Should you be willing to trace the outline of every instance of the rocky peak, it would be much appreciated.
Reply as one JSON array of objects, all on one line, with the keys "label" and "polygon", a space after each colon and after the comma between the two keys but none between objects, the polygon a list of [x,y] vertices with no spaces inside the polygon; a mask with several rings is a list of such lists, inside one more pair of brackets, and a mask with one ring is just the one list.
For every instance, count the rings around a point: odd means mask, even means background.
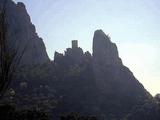
[{"label": "rocky peak", "polygon": [[93,41],[93,58],[98,64],[109,65],[111,64],[118,65],[122,64],[122,62],[120,58],[119,57],[116,44],[111,42],[109,35],[107,35],[101,30],[96,30],[94,34]]},{"label": "rocky peak", "polygon": [[[143,87],[136,79],[128,68],[123,65],[121,60],[119,57],[117,48],[116,44],[111,42],[110,37],[107,35],[101,30],[96,30],[94,34],[93,41],[93,66],[95,78],[98,86],[104,93],[113,93],[113,89],[117,88],[118,91],[116,92],[123,93],[125,91],[133,91],[133,83],[134,85],[134,86],[137,90],[134,91],[137,95],[137,91],[139,92],[138,94],[142,94],[138,91],[141,91],[143,95],[143,92],[144,94]],[[119,84],[124,89],[122,92],[122,89],[117,87],[116,84]]]},{"label": "rocky peak", "polygon": [[[37,35],[35,27],[31,22],[29,14],[27,12],[25,5],[21,2],[14,3],[12,0],[7,0],[6,7],[6,16],[8,31],[8,41],[9,39],[11,45],[19,48],[18,51],[20,54],[26,47],[26,49],[21,61],[21,65],[33,65],[42,64],[49,60],[44,43],[43,42],[42,38],[41,38]],[[0,0],[0,5],[2,8],[3,4],[3,2],[4,1]]]}]

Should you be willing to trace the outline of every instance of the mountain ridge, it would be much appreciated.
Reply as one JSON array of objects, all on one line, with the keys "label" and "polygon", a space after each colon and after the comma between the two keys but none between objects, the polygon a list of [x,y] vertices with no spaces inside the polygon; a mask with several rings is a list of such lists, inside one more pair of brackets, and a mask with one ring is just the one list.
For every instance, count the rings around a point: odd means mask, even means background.
[{"label": "mountain ridge", "polygon": [[11,46],[16,40],[16,44],[21,46],[20,51],[28,43],[28,47],[22,59],[23,66],[16,72],[15,79],[12,83],[9,90],[14,91],[14,95],[7,93],[3,102],[14,105],[19,109],[36,107],[37,109],[49,111],[53,115],[53,119],[59,119],[59,116],[65,113],[70,113],[74,112],[86,115],[95,115],[99,119],[114,120],[112,119],[121,120],[159,120],[160,116],[159,113],[159,109],[157,106],[157,102],[134,76],[132,72],[127,67],[123,65],[121,58],[119,56],[117,47],[115,43],[112,43],[110,36],[106,35],[102,30],[95,30],[93,38],[93,53],[87,52],[83,52],[83,49],[78,46],[78,41],[72,41],[72,47],[66,49],[64,54],[55,52],[53,61],[50,61],[47,54],[43,40],[39,38],[36,32],[35,27],[32,23],[23,3],[14,3],[10,1],[7,5],[7,17],[9,29],[9,37]]}]

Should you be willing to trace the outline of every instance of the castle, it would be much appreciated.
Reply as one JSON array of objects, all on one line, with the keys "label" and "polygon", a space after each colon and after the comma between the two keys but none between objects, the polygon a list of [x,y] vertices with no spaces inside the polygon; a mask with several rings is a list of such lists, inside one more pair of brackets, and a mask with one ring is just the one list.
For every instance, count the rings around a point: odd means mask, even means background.
[{"label": "castle", "polygon": [[72,40],[72,49],[77,48],[78,48],[78,40]]},{"label": "castle", "polygon": [[73,63],[81,63],[85,58],[85,57],[89,56],[87,57],[91,57],[91,55],[88,51],[84,53],[82,49],[83,48],[78,47],[78,40],[72,40],[71,43],[71,48],[67,48],[64,53],[64,55],[61,53],[55,52],[54,59],[54,61],[65,58],[69,58]]}]

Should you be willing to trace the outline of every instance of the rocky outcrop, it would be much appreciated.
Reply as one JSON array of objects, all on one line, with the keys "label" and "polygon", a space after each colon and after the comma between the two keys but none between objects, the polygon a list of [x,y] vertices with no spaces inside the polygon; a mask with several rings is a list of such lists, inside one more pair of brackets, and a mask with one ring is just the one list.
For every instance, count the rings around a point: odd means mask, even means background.
[{"label": "rocky outcrop", "polygon": [[[31,22],[30,18],[23,3],[19,2],[16,4],[11,0],[7,0],[6,5],[6,15],[8,32],[8,38],[10,46],[14,46],[14,50],[18,48],[19,55],[20,54],[25,50],[24,54],[21,61],[21,65],[35,65],[44,63],[49,60],[48,55],[47,55],[45,46],[42,39],[37,35],[35,27]],[[3,4],[2,5],[3,0],[1,0],[0,5],[1,3],[1,8]]]},{"label": "rocky outcrop", "polygon": [[[142,100],[148,100],[152,97],[151,96],[145,89],[141,83],[135,78],[133,74],[128,68],[123,65],[121,60],[119,57],[117,48],[115,44],[111,42],[110,37],[105,34],[102,30],[98,30],[94,32],[93,43],[93,68],[96,84],[102,95],[99,99],[102,100],[103,107],[102,108],[109,111],[110,112],[118,115],[122,115],[135,106],[139,104],[143,104]],[[123,108],[122,112],[116,111],[112,111],[109,106],[113,106],[114,110],[120,110],[122,106]],[[105,100],[107,100],[107,103],[105,103]],[[127,103],[128,101],[127,106],[126,105],[126,101]]]},{"label": "rocky outcrop", "polygon": [[102,30],[96,30],[94,34],[93,41],[93,58],[96,63],[100,65],[106,66],[107,65],[121,65],[122,63],[121,59],[119,57],[117,48],[115,43],[112,43],[109,36],[105,34]]},{"label": "rocky outcrop", "polygon": [[134,101],[132,104],[138,103],[140,99],[139,98],[147,99],[149,96],[151,97],[148,93],[144,88],[142,84],[138,82],[138,81],[134,76],[132,72],[126,67],[123,65],[121,60],[119,57],[117,48],[115,44],[111,42],[110,37],[106,35],[105,34],[102,30],[97,30],[96,32],[95,30],[93,41],[93,68],[96,82],[98,87],[101,91],[104,94],[108,96],[110,95],[114,98],[123,100],[126,96],[130,101]]}]

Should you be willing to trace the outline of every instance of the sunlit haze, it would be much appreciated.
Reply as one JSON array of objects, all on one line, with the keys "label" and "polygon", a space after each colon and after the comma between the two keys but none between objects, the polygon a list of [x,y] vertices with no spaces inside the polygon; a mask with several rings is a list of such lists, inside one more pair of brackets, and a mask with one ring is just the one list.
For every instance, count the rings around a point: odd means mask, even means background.
[{"label": "sunlit haze", "polygon": [[157,93],[160,93],[160,62],[159,64],[160,56],[160,1],[158,0],[13,0],[17,2],[20,1],[25,3],[27,10],[30,15],[32,23],[36,26],[37,33],[43,38],[49,56],[52,60],[55,51],[62,52],[68,47],[70,47],[71,41],[73,39],[78,39],[79,45],[84,51],[88,51],[92,52],[92,40],[95,29],[102,29],[105,33],[110,35],[113,42],[116,43],[119,51],[119,54],[122,59],[124,65],[130,68],[130,69],[136,77],[153,96]]}]

